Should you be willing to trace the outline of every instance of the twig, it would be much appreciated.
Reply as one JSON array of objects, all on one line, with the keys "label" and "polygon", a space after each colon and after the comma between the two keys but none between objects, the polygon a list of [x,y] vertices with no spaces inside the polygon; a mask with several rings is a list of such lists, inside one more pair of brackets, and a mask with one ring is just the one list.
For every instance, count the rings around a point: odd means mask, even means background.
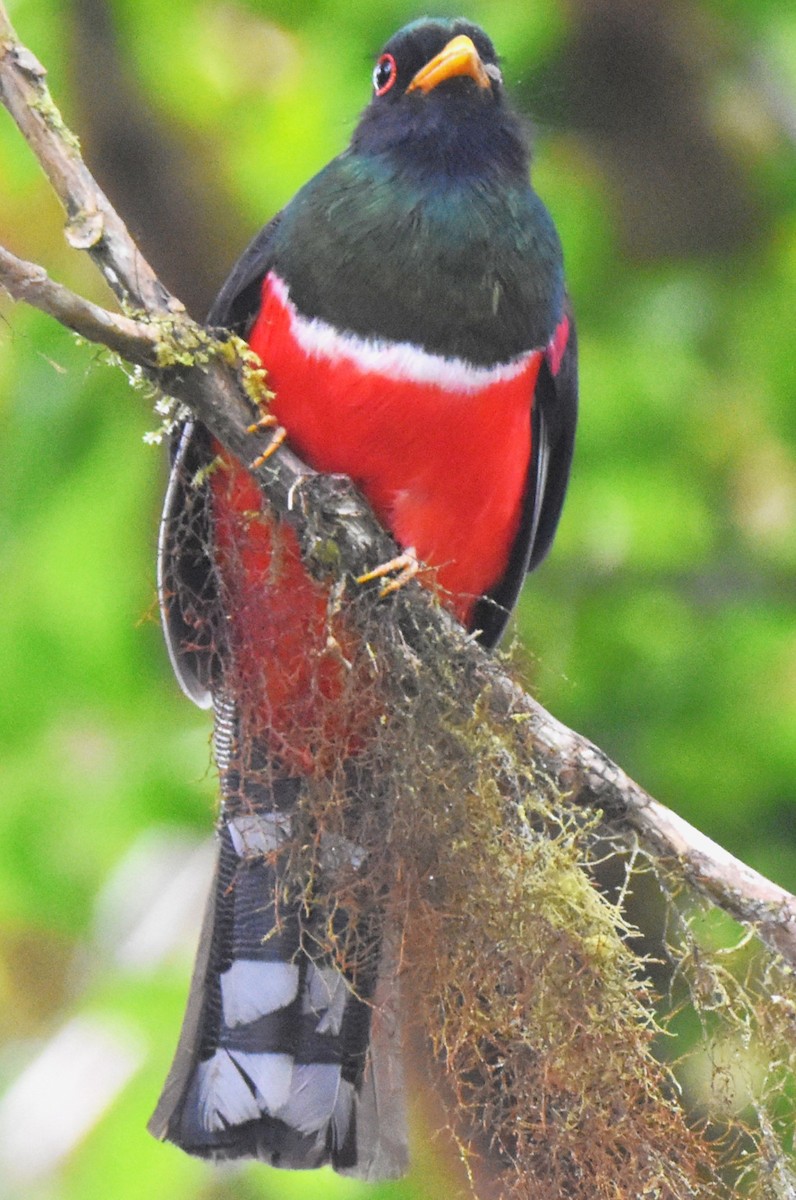
[{"label": "twig", "polygon": [[0,3],[0,97],[34,152],[67,214],[66,239],[74,248],[88,251],[120,302],[142,309],[151,315],[185,312],[183,305],[169,294],[132,240],[125,226],[82,160],[78,140],[67,128],[47,89],[45,69],[29,49],[21,44],[12,26],[4,5]]},{"label": "twig", "polygon": [[107,310],[82,298],[67,288],[51,279],[43,267],[18,258],[0,245],[0,282],[13,299],[26,302],[46,313],[74,332],[91,341],[104,345],[132,364],[153,368],[157,366],[157,331],[152,323],[133,319]]},{"label": "twig", "polygon": [[[143,366],[163,390],[183,401],[229,450],[244,461],[252,462],[268,441],[247,433],[255,407],[242,388],[230,342],[218,342],[186,316],[183,307],[161,284],[82,161],[75,138],[68,132],[46,89],[44,69],[16,37],[0,0],[0,98],[16,121],[63,204],[68,217],[66,235],[72,246],[89,252],[120,301],[146,314],[138,319],[113,313],[87,302],[50,279],[41,267],[0,253],[0,282],[15,299],[27,301],[88,339],[105,345],[133,364]],[[676,864],[687,881],[732,916],[753,926],[763,941],[796,967],[796,898],[732,856],[642,790],[597,747],[556,720],[522,690],[437,605],[430,594],[414,584],[391,599],[392,617],[411,645],[421,629],[432,633],[462,672],[461,704],[469,710],[478,699],[492,718],[508,723],[515,719],[517,749],[575,802],[602,809],[613,829],[634,831],[645,849]],[[284,446],[253,474],[272,507],[295,523],[311,569],[319,570],[313,551],[319,537],[338,546],[341,577],[355,577],[394,553],[394,547],[348,479],[316,475]]]}]

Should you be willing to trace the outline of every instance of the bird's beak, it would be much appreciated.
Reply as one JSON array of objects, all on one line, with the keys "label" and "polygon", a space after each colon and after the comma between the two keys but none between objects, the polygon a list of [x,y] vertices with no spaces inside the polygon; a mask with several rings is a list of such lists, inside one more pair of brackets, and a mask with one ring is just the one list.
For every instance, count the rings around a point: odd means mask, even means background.
[{"label": "bird's beak", "polygon": [[480,88],[490,88],[490,78],[472,40],[465,35],[459,35],[451,40],[442,51],[421,68],[415,75],[407,87],[406,92],[417,90],[427,93],[444,81],[459,76],[470,76]]}]

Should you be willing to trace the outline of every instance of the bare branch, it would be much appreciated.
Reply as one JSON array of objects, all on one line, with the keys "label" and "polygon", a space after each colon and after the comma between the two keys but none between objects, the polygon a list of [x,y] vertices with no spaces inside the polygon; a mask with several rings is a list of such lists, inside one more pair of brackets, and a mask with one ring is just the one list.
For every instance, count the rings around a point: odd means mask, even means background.
[{"label": "bare branch", "polygon": [[77,138],[67,129],[46,85],[46,71],[29,49],[21,44],[12,26],[4,5],[0,3],[0,97],[34,152],[67,214],[66,239],[74,248],[88,251],[118,299],[152,315],[182,312],[185,308],[163,286],[132,240],[125,226],[82,160]]},{"label": "bare branch", "polygon": [[52,279],[41,266],[18,258],[0,245],[0,284],[16,301],[24,301],[45,313],[86,339],[106,346],[132,364],[150,367],[157,366],[157,330],[150,322],[138,321],[109,311],[86,300]]},{"label": "bare branch", "polygon": [[[80,157],[76,140],[67,130],[45,87],[45,70],[16,37],[0,0],[0,98],[16,121],[63,204],[68,217],[66,236],[72,247],[87,250],[120,300],[144,311],[147,319],[132,320],[92,305],[50,280],[44,269],[3,252],[0,256],[0,282],[16,300],[26,300],[77,332],[144,368],[163,390],[183,401],[242,462],[252,463],[267,443],[267,438],[247,432],[257,407],[241,386],[241,361],[233,341],[219,341],[185,315],[183,306],[160,283]],[[633,831],[644,848],[673,862],[687,881],[732,916],[753,926],[763,941],[796,967],[796,898],[740,862],[642,790],[597,747],[556,720],[522,690],[446,615],[429,592],[412,584],[390,599],[390,614],[404,644],[421,649],[424,635],[436,637],[461,682],[460,697],[464,711],[486,703],[488,715],[512,728],[514,748],[576,803],[603,810],[612,830]],[[295,524],[310,570],[329,576],[328,557],[316,553],[319,544],[337,546],[339,578],[349,580],[392,554],[394,547],[348,479],[316,475],[285,447],[252,473],[272,506]],[[373,631],[372,605],[356,605],[351,616]]]}]

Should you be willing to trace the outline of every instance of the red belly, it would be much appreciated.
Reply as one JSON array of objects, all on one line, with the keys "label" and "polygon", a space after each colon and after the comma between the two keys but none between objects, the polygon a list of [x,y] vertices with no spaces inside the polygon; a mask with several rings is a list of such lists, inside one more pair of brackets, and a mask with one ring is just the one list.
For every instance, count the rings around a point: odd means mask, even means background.
[{"label": "red belly", "polygon": [[[398,353],[395,373],[384,374],[369,352],[341,354],[339,344],[330,349],[317,329],[298,319],[281,282],[269,277],[264,288],[264,303],[251,334],[250,343],[267,366],[269,387],[277,394],[271,406],[297,453],[316,469],[350,475],[399,543],[435,569],[433,580],[449,609],[466,624],[476,602],[504,573],[518,526],[531,451],[531,402],[542,354],[536,352],[503,373],[446,372],[446,386],[416,378],[430,365],[411,348]],[[327,592],[304,573],[293,531],[263,514],[258,489],[247,472],[217,446],[225,468],[212,473],[216,554],[229,620],[232,687],[253,698],[251,733],[267,734],[272,749],[285,763],[306,772],[350,752],[363,721],[363,680],[353,681],[346,663],[354,660],[353,646],[339,617],[329,618]]]}]

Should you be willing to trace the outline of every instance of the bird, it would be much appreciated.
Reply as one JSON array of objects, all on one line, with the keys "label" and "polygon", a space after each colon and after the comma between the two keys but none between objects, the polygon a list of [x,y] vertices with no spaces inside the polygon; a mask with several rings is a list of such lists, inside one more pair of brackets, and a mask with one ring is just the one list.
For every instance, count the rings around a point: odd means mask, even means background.
[{"label": "bird", "polygon": [[[498,643],[525,577],[544,559],[554,538],[569,478],[577,414],[576,326],[565,285],[561,244],[552,217],[530,183],[530,129],[509,101],[495,47],[482,29],[464,19],[422,18],[397,31],[374,62],[371,95],[346,149],[308,182],[250,243],[223,284],[206,322],[244,338],[265,366],[271,398],[267,418],[312,469],[349,475],[398,544],[402,568],[422,563],[421,577],[462,625],[488,649]],[[216,869],[178,1050],[149,1129],[194,1155],[214,1159],[251,1157],[294,1170],[323,1166],[364,1179],[392,1178],[406,1171],[408,1156],[400,1057],[400,1018],[391,1006],[388,940],[379,911],[358,914],[355,955],[341,954],[346,914],[291,875],[291,850],[313,824],[301,801],[309,781],[341,772],[354,800],[366,805],[356,767],[362,712],[342,716],[343,667],[349,648],[343,613],[330,617],[329,598],[306,573],[291,527],[267,515],[250,472],[190,418],[173,435],[171,472],[160,529],[159,584],[163,625],[173,668],[186,695],[215,712],[215,748],[222,790]],[[356,876],[359,850],[344,839],[320,839],[319,871],[342,859]]]}]

